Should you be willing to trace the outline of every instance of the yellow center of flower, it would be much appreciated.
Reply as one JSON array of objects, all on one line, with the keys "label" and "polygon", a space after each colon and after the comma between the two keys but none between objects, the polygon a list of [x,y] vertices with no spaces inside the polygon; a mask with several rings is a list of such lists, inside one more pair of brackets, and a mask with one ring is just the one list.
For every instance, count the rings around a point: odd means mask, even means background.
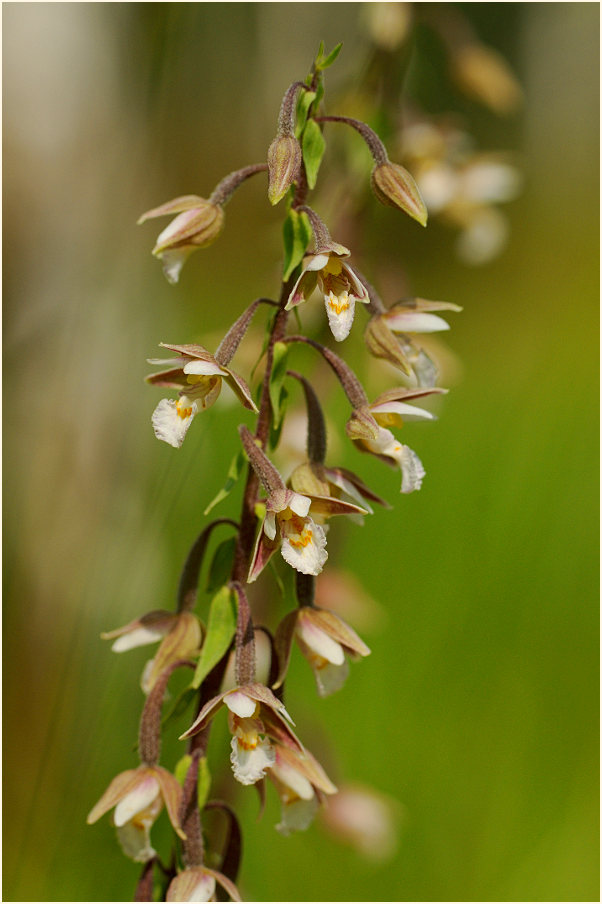
[{"label": "yellow center of flower", "polygon": [[178,416],[184,420],[192,415],[192,407],[186,407],[179,399],[176,403],[176,409]]},{"label": "yellow center of flower", "polygon": [[290,520],[294,528],[295,532],[294,536],[289,536],[289,541],[292,546],[297,549],[301,549],[306,547],[312,542],[313,536],[313,532],[310,527],[309,524],[299,517],[293,514]]},{"label": "yellow center of flower", "polygon": [[349,309],[349,304],[348,293],[344,292],[339,298],[330,290],[328,302],[329,307],[338,315]]},{"label": "yellow center of flower", "polygon": [[322,274],[331,274],[336,276],[340,274],[342,270],[342,263],[340,259],[335,256],[331,256],[325,266],[322,270]]}]

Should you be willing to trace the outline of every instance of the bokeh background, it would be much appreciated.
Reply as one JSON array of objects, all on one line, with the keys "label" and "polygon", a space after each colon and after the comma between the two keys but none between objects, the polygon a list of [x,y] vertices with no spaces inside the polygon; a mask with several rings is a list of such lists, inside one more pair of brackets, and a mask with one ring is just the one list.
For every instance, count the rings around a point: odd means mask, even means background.
[{"label": "bokeh background", "polygon": [[[373,259],[400,265],[411,293],[463,305],[445,339],[450,391],[436,425],[411,425],[403,439],[419,452],[429,474],[420,493],[400,498],[397,474],[332,439],[332,452],[396,505],[365,524],[332,527],[332,564],[352,571],[374,603],[357,607],[355,623],[373,650],[336,697],[317,701],[310,672],[295,656],[287,698],[301,732],[338,782],[372,786],[392,802],[399,833],[387,859],[365,859],[318,827],[286,840],[274,831],[278,810],[270,788],[267,813],[258,823],[256,794],[240,794],[245,846],[240,885],[248,900],[594,900],[598,898],[597,674],[598,326],[598,5],[593,3],[457,4],[483,41],[503,53],[524,87],[522,110],[503,118],[461,96],[446,80],[441,47],[420,28],[402,62],[426,102],[457,111],[481,148],[510,151],[524,176],[522,196],[504,208],[512,229],[506,249],[489,265],[470,269],[454,253],[454,233],[435,222],[425,231],[390,209],[370,214],[354,259],[377,281]],[[98,634],[173,601],[179,568],[234,452],[240,411],[224,404],[197,421],[179,453],[153,439],[149,417],[161,394],[142,383],[158,342],[215,341],[247,302],[278,290],[281,210],[267,206],[261,177],[243,187],[227,209],[227,230],[212,248],[191,258],[177,287],[168,286],[150,252],[158,227],[134,225],[140,212],[181,193],[207,194],[229,170],[264,159],[282,94],[290,82],[305,76],[320,40],[345,47],[327,78],[329,111],[345,113],[361,88],[371,44],[364,3],[148,4],[4,4],[4,900],[124,900],[132,897],[139,870],[119,853],[108,819],[86,828],[85,816],[114,774],[135,764],[136,725],[143,697],[137,682],[148,651],[116,656]],[[334,431],[345,418],[335,386],[324,394]],[[364,358],[359,326],[344,349],[358,366]],[[164,764],[174,765],[180,746],[169,741]],[[337,179],[337,167],[324,162],[324,185]],[[371,385],[392,376],[384,364]],[[221,512],[237,512],[236,493]],[[234,792],[226,775],[219,792]]]}]

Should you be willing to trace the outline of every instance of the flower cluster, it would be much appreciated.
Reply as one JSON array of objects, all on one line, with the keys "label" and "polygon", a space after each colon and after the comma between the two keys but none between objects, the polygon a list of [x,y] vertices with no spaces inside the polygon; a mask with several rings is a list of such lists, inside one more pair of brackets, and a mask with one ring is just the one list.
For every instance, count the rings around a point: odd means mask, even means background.
[{"label": "flower cluster", "polygon": [[[364,122],[346,117],[320,115],[324,72],[334,61],[341,47],[326,55],[321,48],[306,82],[294,82],[284,94],[276,133],[265,160],[227,175],[206,199],[192,194],[147,211],[140,222],[163,215],[177,215],[158,237],[153,254],[161,260],[168,280],[175,283],[189,254],[215,240],[224,226],[224,205],[249,177],[267,172],[267,201],[274,206],[286,199],[283,277],[278,299],[257,298],[241,313],[213,354],[200,344],[160,343],[170,356],[148,360],[161,369],[146,378],[149,384],[172,392],[157,403],[151,421],[156,438],[175,448],[181,448],[194,417],[215,405],[225,381],[245,410],[257,416],[254,428],[239,426],[240,444],[224,486],[207,511],[232,492],[247,467],[239,521],[219,518],[206,524],[190,549],[182,570],[175,611],[156,609],[105,635],[117,653],[145,644],[160,644],[141,677],[146,700],[140,723],[137,767],[118,774],[89,815],[92,823],[113,808],[113,819],[124,853],[145,865],[136,898],[143,898],[154,874],[165,900],[215,900],[218,886],[233,900],[241,900],[235,884],[240,858],[240,828],[231,803],[210,800],[207,752],[213,721],[225,710],[231,737],[229,759],[234,780],[243,786],[257,785],[263,796],[266,778],[274,786],[283,810],[277,830],[284,834],[305,828],[338,789],[300,737],[283,702],[294,644],[309,664],[320,697],[339,691],[349,674],[349,663],[370,655],[368,646],[322,595],[316,604],[316,580],[327,563],[330,520],[339,515],[359,524],[386,502],[349,468],[329,460],[322,388],[289,366],[296,347],[304,343],[328,366],[345,398],[347,444],[401,470],[401,493],[419,491],[426,472],[417,454],[393,433],[413,423],[434,421],[435,413],[414,403],[446,392],[436,385],[436,366],[415,341],[415,335],[449,329],[439,312],[460,310],[455,304],[414,299],[385,306],[375,290],[349,262],[350,250],[333,240],[322,218],[306,201],[315,186],[326,144],[323,134],[326,123],[341,123],[358,132],[373,156],[373,169],[365,176],[377,199],[426,226],[427,208],[411,173],[390,160],[380,139]],[[300,307],[318,293],[324,300],[327,327],[338,344],[350,337],[357,307],[366,313],[365,343],[369,354],[397,366],[404,384],[386,389],[371,402],[354,370],[329,345],[303,333]],[[305,459],[289,473],[278,461],[280,435],[293,385],[303,390],[307,424]],[[251,386],[230,366],[253,318],[267,312],[261,385]],[[288,571],[288,612],[273,631],[253,623],[256,600],[247,598],[261,577],[263,614],[269,604],[268,562],[275,573]],[[190,722],[180,738],[187,746],[173,772],[159,765],[161,734],[186,712]],[[166,868],[151,844],[150,829],[165,806],[178,842]],[[213,595],[207,614],[198,613],[200,572],[218,525],[233,533],[216,548],[208,571]],[[222,810],[232,825],[221,848],[203,834],[203,819],[208,809]],[[170,675],[187,668],[193,675],[168,714],[163,712]]]}]

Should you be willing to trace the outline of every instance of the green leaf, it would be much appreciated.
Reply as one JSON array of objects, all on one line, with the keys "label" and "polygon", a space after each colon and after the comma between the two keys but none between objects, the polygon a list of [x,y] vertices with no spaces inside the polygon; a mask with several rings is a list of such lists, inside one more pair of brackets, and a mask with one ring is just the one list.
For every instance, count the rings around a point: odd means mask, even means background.
[{"label": "green leaf", "polygon": [[246,461],[244,454],[241,449],[232,460],[227,474],[227,478],[223,487],[217,494],[204,511],[205,516],[220,502],[228,496],[238,481],[243,471]]},{"label": "green leaf", "polygon": [[201,757],[199,760],[199,768],[197,788],[197,797],[199,809],[202,809],[205,805],[209,796],[209,794],[211,783],[211,778],[206,757]]},{"label": "green leaf", "polygon": [[230,537],[221,542],[216,549],[212,560],[209,569],[206,591],[211,594],[226,583],[231,572],[236,544],[236,537]]},{"label": "green leaf", "polygon": [[276,342],[273,348],[273,360],[269,386],[269,394],[273,417],[273,421],[275,428],[279,425],[282,417],[281,406],[283,384],[286,374],[288,351],[288,345],[282,342]]},{"label": "green leaf", "polygon": [[[318,58],[316,66],[319,70],[323,70],[327,68],[333,64],[337,58],[343,46],[341,42],[335,46],[333,50],[323,59]],[[323,47],[323,43],[321,46]]]},{"label": "green leaf", "polygon": [[236,626],[236,609],[235,596],[228,586],[223,586],[211,601],[206,635],[192,683],[193,688],[198,688],[204,679],[227,651],[235,632]]},{"label": "green leaf", "polygon": [[318,124],[312,118],[307,122],[303,135],[302,144],[303,156],[307,177],[308,186],[311,190],[315,187],[318,173],[326,145],[322,132]]},{"label": "green leaf", "polygon": [[177,763],[174,771],[174,775],[180,785],[183,785],[189,768],[192,761],[192,756],[186,753]]},{"label": "green leaf", "polygon": [[295,136],[299,139],[306,123],[310,107],[316,96],[316,92],[310,91],[302,90],[297,101],[296,115]]},{"label": "green leaf", "polygon": [[312,232],[308,217],[304,212],[300,214],[295,210],[291,208],[283,225],[284,255],[284,265],[283,282],[286,282],[294,270],[301,262],[312,236]]}]

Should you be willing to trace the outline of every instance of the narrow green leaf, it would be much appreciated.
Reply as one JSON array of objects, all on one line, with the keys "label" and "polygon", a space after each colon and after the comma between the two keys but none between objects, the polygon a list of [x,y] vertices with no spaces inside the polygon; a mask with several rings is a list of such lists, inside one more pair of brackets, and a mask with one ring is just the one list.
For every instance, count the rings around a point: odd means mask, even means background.
[{"label": "narrow green leaf", "polygon": [[327,68],[333,64],[338,56],[343,46],[341,41],[341,43],[337,44],[334,48],[325,58],[321,59],[319,58],[317,62],[317,68],[323,70]]},{"label": "narrow green leaf", "polygon": [[220,502],[228,496],[238,481],[244,469],[246,460],[243,452],[239,451],[232,460],[227,474],[227,478],[223,487],[217,494],[204,511],[205,516]]},{"label": "narrow green leaf", "polygon": [[280,391],[279,404],[280,419],[277,425],[272,422],[270,429],[268,445],[270,451],[274,451],[278,446],[282,429],[284,422],[284,416],[286,409],[289,394],[285,386],[282,386]]},{"label": "narrow green leaf", "polygon": [[199,660],[192,683],[193,688],[198,688],[206,676],[219,661],[228,649],[236,629],[236,610],[235,597],[229,587],[225,586],[220,589],[211,602],[206,635]]},{"label": "narrow green leaf", "polygon": [[211,778],[206,757],[201,757],[199,760],[199,767],[197,789],[197,797],[199,809],[203,808],[208,800],[211,783]]},{"label": "narrow green leaf", "polygon": [[300,214],[295,210],[291,208],[283,225],[284,255],[284,262],[283,283],[289,278],[293,271],[301,262],[312,236],[312,232],[308,217],[304,212]]},{"label": "narrow green leaf", "polygon": [[313,189],[316,184],[319,169],[325,149],[326,145],[322,132],[318,124],[311,118],[307,123],[304,130],[302,142],[303,158],[305,166],[309,188]]},{"label": "narrow green leaf", "polygon": [[299,139],[306,123],[310,107],[316,96],[316,92],[310,91],[302,90],[297,101],[296,115],[295,136]]},{"label": "narrow green leaf", "polygon": [[272,410],[274,426],[279,426],[281,419],[281,392],[286,374],[288,351],[288,345],[282,342],[276,342],[273,348],[273,361],[269,385],[269,393]]},{"label": "narrow green leaf", "polygon": [[231,572],[236,544],[236,537],[230,537],[221,542],[216,549],[212,560],[209,569],[206,591],[211,594],[226,583]]},{"label": "narrow green leaf", "polygon": [[189,685],[177,696],[164,716],[161,723],[163,728],[174,719],[183,714],[190,705],[196,695],[196,690]]},{"label": "narrow green leaf", "polygon": [[186,754],[180,758],[175,767],[174,775],[180,785],[184,785],[185,778],[192,761],[192,755]]}]

